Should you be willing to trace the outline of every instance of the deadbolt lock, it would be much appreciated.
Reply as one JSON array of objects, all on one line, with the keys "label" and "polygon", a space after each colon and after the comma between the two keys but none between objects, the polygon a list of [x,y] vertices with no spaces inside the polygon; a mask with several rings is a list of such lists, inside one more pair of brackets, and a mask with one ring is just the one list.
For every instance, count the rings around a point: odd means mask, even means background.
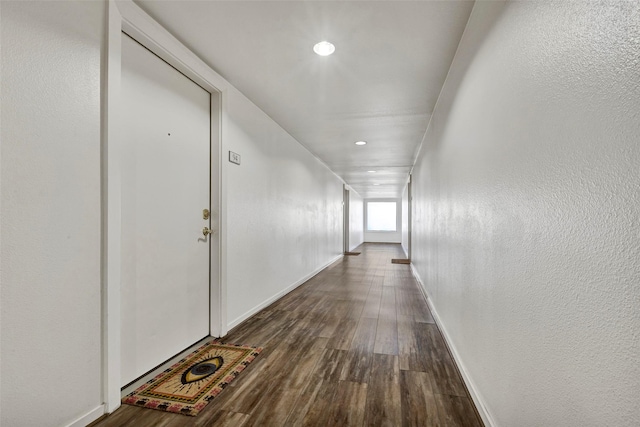
[{"label": "deadbolt lock", "polygon": [[204,220],[208,220],[210,217],[210,211],[207,209],[203,209],[203,218]]}]

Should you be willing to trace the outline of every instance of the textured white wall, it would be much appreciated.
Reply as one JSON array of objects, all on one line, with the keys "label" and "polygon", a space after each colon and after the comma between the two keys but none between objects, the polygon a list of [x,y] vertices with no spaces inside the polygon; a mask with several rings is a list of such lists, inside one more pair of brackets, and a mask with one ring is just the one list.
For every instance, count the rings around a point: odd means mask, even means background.
[{"label": "textured white wall", "polygon": [[497,426],[640,426],[640,285],[640,62],[640,4],[636,2],[477,2],[439,101],[414,171],[414,263],[465,369]]},{"label": "textured white wall", "polygon": [[314,157],[262,111],[231,87],[226,94],[226,106],[223,118],[223,148],[241,154],[242,164],[238,166],[225,161],[222,166],[227,168],[227,257],[227,317],[229,325],[234,325],[264,303],[342,254],[343,218],[342,208],[343,194],[342,181]]},{"label": "textured white wall", "polygon": [[363,198],[357,194],[354,190],[350,190],[349,211],[349,249],[352,250],[361,245],[364,241],[364,221],[363,202]]},{"label": "textured white wall", "polygon": [[[1,2],[2,46],[1,223],[1,377],[0,426],[51,426],[68,425],[101,405],[100,194],[100,106],[101,48],[104,40],[105,2]],[[223,149],[242,154],[242,166],[223,162],[227,178],[227,236],[228,320],[237,319],[338,256],[342,253],[342,182],[289,135],[234,88],[221,80],[219,89],[223,90]],[[38,401],[38,411],[31,406]]]},{"label": "textured white wall", "polygon": [[0,372],[2,382],[0,426],[60,426],[76,420],[101,405],[100,194],[100,66],[105,6],[103,2],[3,2],[1,6],[1,103],[1,245],[1,338],[2,356]]}]

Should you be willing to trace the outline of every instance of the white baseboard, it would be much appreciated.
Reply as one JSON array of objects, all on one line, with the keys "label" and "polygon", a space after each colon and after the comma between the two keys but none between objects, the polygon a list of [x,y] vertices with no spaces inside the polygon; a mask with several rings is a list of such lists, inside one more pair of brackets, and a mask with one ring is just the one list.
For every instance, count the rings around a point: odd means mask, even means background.
[{"label": "white baseboard", "polygon": [[85,427],[89,424],[95,421],[103,415],[105,414],[105,405],[100,405],[87,413],[76,420],[67,425],[67,427]]},{"label": "white baseboard", "polygon": [[459,370],[465,384],[474,403],[476,408],[486,427],[496,427],[497,425],[484,403],[484,399],[482,398],[464,365],[455,346],[452,341],[450,336],[428,294],[425,286],[413,264],[411,264],[412,272],[425,298],[434,319],[445,340],[447,346]]},{"label": "white baseboard", "polygon": [[421,291],[426,301],[429,302],[429,297],[428,297],[426,292],[426,288],[419,275],[413,263],[410,264],[410,265],[412,273],[415,279],[418,283]]},{"label": "white baseboard", "polygon": [[297,281],[283,290],[254,307],[244,314],[230,322],[227,327],[227,331],[229,331],[236,326],[269,305],[281,298],[301,285],[319,273],[330,265],[342,258],[345,255],[340,254],[321,267]]}]

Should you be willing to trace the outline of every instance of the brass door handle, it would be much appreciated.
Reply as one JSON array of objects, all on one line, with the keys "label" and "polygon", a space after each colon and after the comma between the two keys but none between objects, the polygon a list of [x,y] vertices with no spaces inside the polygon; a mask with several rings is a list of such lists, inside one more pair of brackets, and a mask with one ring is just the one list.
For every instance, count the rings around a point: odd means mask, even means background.
[{"label": "brass door handle", "polygon": [[209,235],[214,233],[215,231],[213,229],[209,229],[209,228],[205,226],[202,231],[202,232],[205,237]]}]

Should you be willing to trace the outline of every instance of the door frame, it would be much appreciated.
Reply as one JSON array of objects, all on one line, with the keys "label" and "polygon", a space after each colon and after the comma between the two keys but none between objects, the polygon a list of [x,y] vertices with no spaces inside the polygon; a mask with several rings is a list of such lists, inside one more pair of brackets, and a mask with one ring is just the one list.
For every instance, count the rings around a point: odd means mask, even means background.
[{"label": "door frame", "polygon": [[223,79],[187,48],[130,0],[122,1],[109,0],[106,55],[106,67],[103,75],[101,171],[102,233],[101,249],[103,375],[103,398],[106,413],[111,413],[120,406],[121,394],[120,373],[121,326],[120,309],[121,274],[121,177],[120,173],[122,138],[120,131],[119,115],[121,110],[121,40],[123,31],[211,94],[211,145],[210,172],[211,227],[219,232],[210,235],[210,298],[209,331],[211,336],[221,337],[227,333],[226,307],[226,219],[223,209],[227,195],[224,186],[226,172],[222,165],[222,113],[225,99]]},{"label": "door frame", "polygon": [[407,257],[410,261],[412,257],[412,246],[413,212],[413,206],[412,199],[413,201],[412,192],[412,175],[410,172],[409,179],[407,185],[407,198],[408,204],[407,210],[408,210],[407,214],[407,218],[408,225],[407,223],[408,233],[408,249]]},{"label": "door frame", "polygon": [[349,245],[350,221],[350,208],[349,204],[350,198],[350,191],[346,184],[343,184],[343,253],[346,253],[350,251]]}]

